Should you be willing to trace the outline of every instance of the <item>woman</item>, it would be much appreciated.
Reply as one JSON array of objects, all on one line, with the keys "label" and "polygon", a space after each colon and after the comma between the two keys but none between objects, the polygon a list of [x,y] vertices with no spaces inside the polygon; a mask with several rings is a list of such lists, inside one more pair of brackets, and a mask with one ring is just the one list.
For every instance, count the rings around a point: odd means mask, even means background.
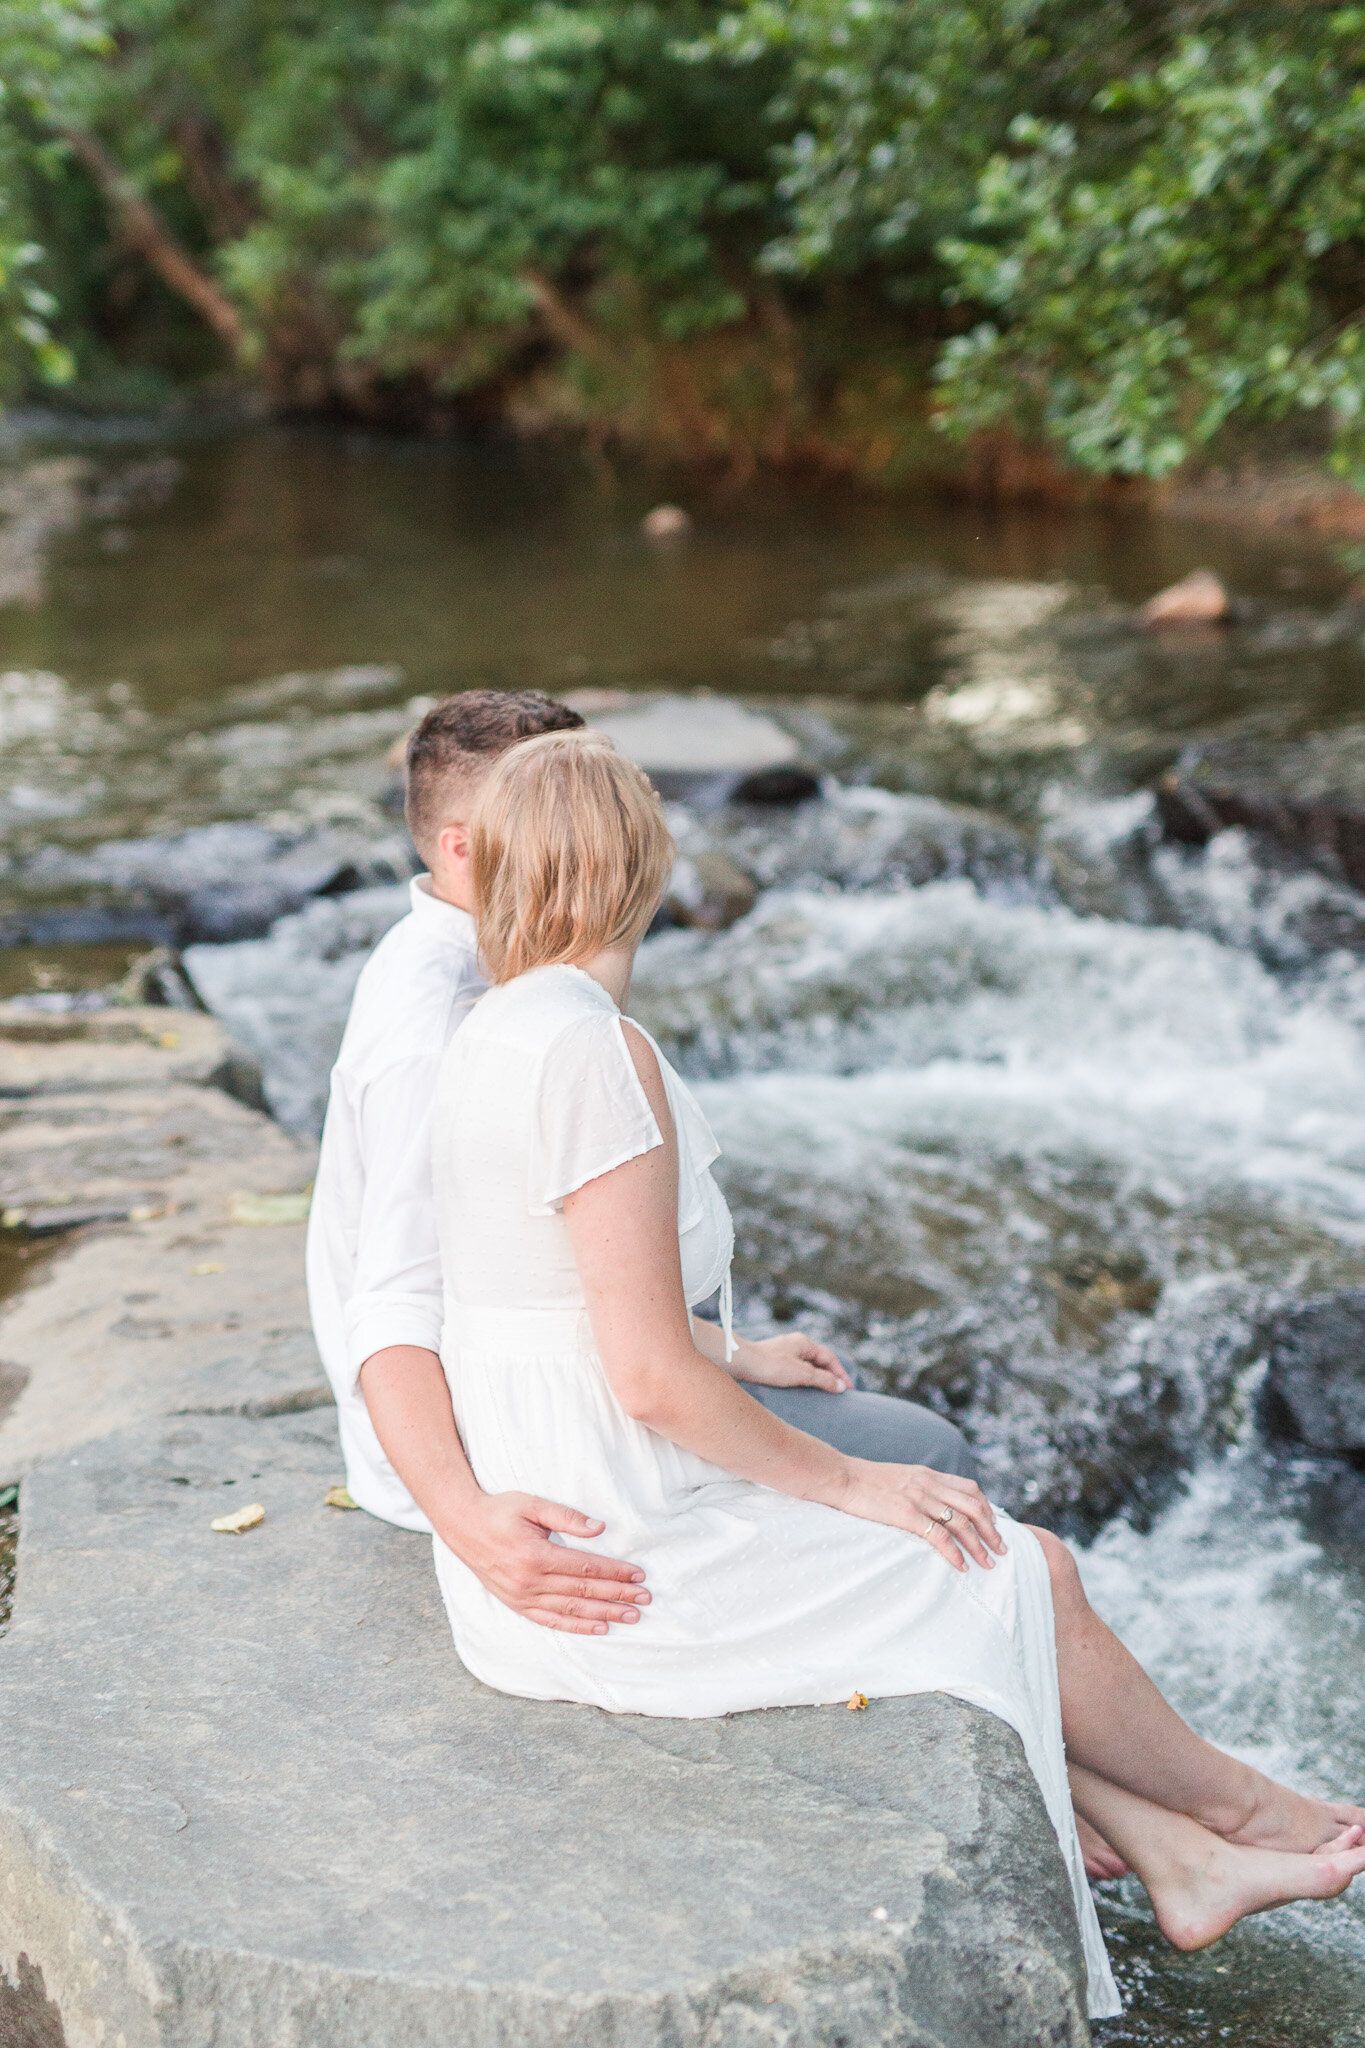
[{"label": "woman", "polygon": [[[684,1717],[934,1690],[976,1703],[1016,1728],[1054,1824],[1072,1880],[1096,2017],[1120,2009],[1082,1869],[1072,1805],[1141,1876],[1167,1936],[1182,1948],[1206,1945],[1246,1913],[1294,1898],[1335,1896],[1365,1869],[1365,1812],[1291,1794],[1194,1736],[1088,1606],[1066,1546],[995,1512],[970,1480],[850,1458],[785,1425],[735,1386],[729,1296],[733,1227],[710,1167],[719,1150],[695,1101],[647,1035],[623,1015],[635,951],[657,904],[673,853],[658,801],[644,776],[600,740],[555,733],[514,746],[490,773],[471,824],[479,942],[491,986],[450,1046],[438,1089],[434,1165],[447,1309],[442,1353],[465,1446],[480,1485],[576,1500],[603,1521],[602,1546],[647,1568],[630,1629],[585,1622],[581,1634],[537,1628],[496,1601],[437,1538],[436,1566],[461,1659],[486,1684],[526,1697],[574,1700],[608,1710]],[[693,1322],[689,1307],[720,1288],[722,1329]]]}]

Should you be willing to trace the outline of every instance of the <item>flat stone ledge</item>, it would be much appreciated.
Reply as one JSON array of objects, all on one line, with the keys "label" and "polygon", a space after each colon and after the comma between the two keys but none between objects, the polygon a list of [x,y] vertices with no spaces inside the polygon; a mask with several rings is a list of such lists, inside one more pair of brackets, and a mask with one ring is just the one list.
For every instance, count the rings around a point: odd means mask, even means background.
[{"label": "flat stone ledge", "polygon": [[331,1400],[311,1337],[303,1292],[303,1221],[241,1224],[241,1195],[295,1194],[292,1214],[301,1218],[315,1151],[212,1083],[232,1061],[230,1043],[213,1019],[160,1008],[56,1017],[0,1008],[0,1204],[6,1227],[60,1238],[63,1221],[73,1233],[0,1316],[0,1485],[87,1440],[189,1407],[277,1413]]},{"label": "flat stone ledge", "polygon": [[236,1094],[252,1084],[244,1079],[247,1063],[215,1019],[201,1012],[149,1006],[122,1006],[102,1010],[59,1013],[35,1011],[17,1003],[0,1003],[0,1099],[128,1088],[155,1088],[177,1083],[223,1087]]},{"label": "flat stone ledge", "polygon": [[[44,2048],[590,2048],[1034,2048],[1087,2042],[1081,1955],[1061,1856],[1014,1734],[987,1714],[940,1697],[679,1723],[511,1700],[479,1686],[455,1659],[425,1541],[323,1503],[340,1470],[330,1416],[180,1417],[70,1451],[25,1482],[16,1621],[0,1652],[0,1970],[0,2018],[23,1990]],[[254,1500],[266,1522],[239,1538],[211,1533],[212,1518]]]}]

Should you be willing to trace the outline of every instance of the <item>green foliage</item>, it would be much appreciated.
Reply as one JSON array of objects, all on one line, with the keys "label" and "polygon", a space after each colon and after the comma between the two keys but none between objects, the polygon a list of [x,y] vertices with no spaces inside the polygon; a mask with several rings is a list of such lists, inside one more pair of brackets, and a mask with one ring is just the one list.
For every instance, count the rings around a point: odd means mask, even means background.
[{"label": "green foliage", "polygon": [[713,41],[740,62],[762,51],[787,54],[786,89],[773,108],[791,131],[778,145],[780,188],[792,216],[762,260],[783,274],[856,276],[903,305],[932,307],[944,341],[937,371],[941,423],[959,435],[1003,424],[1057,441],[1072,461],[1096,471],[1163,475],[1210,442],[1230,419],[1324,412],[1342,465],[1365,458],[1360,317],[1365,313],[1365,8],[1096,0],[984,0],[953,7],[922,0],[749,0]]},{"label": "green foliage", "polygon": [[731,330],[789,352],[834,419],[840,389],[874,389],[868,358],[923,362],[938,422],[958,437],[1007,424],[1094,471],[1163,476],[1235,422],[1317,415],[1342,466],[1365,468],[1365,8],[1246,0],[449,0],[0,0],[0,370],[59,377],[110,315],[99,294],[127,263],[74,136],[90,136],[228,307],[238,357],[292,392],[344,399],[387,380],[428,390],[509,389],[558,350],[610,407],[612,350],[637,371],[643,349],[697,351]]},{"label": "green foliage", "polygon": [[1365,9],[1303,9],[1262,31],[1185,38],[1166,60],[1098,92],[1081,123],[1015,116],[1007,146],[985,167],[967,230],[941,246],[962,298],[990,316],[945,349],[939,372],[950,416],[962,431],[1005,416],[1037,423],[1086,468],[1162,476],[1212,440],[1230,419],[1326,411],[1341,467],[1365,465],[1365,239]]},{"label": "green foliage", "polygon": [[73,371],[72,353],[53,333],[58,302],[45,277],[46,254],[35,225],[33,185],[52,169],[51,123],[62,80],[71,67],[102,53],[105,44],[99,21],[81,0],[0,0],[0,391],[12,390],[32,378],[49,385],[67,382]]}]

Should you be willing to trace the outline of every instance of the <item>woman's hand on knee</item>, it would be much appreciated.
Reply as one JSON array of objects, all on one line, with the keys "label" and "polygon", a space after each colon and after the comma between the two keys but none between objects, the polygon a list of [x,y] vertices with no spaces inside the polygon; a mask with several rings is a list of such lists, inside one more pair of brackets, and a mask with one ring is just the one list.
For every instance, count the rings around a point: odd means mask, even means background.
[{"label": "woman's hand on knee", "polygon": [[851,1376],[831,1348],[800,1331],[789,1331],[761,1340],[741,1340],[729,1368],[735,1377],[752,1383],[781,1388],[808,1387],[831,1393],[849,1392],[853,1384]]},{"label": "woman's hand on knee", "polygon": [[902,1529],[927,1543],[957,1570],[965,1572],[967,1556],[987,1570],[993,1566],[992,1553],[1003,1556],[1007,1549],[997,1530],[993,1511],[977,1482],[921,1466],[894,1465],[850,1458],[847,1493],[834,1504],[845,1512]]}]

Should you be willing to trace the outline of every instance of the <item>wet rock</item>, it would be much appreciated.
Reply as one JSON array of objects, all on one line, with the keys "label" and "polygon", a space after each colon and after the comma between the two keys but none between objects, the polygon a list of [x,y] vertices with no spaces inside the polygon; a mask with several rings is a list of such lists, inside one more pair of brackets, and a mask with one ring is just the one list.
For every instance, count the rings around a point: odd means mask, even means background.
[{"label": "wet rock", "polygon": [[332,1064],[336,1057],[356,980],[370,950],[410,906],[407,887],[389,886],[315,900],[299,911],[278,921],[266,937],[228,945],[199,945],[186,950],[184,965],[198,996],[228,1027],[234,1038],[259,1065],[272,1113],[291,1129],[320,1130]]},{"label": "wet rock", "polygon": [[1307,865],[1360,891],[1365,891],[1365,727],[1356,726],[1278,747],[1246,742],[1207,746],[1192,752],[1158,783],[1155,796],[1165,838],[1180,845],[1201,847],[1227,828],[1243,828],[1278,857]]},{"label": "wet rock", "polygon": [[179,953],[171,947],[158,947],[134,960],[116,991],[116,1000],[122,1003],[183,1009],[199,1009],[203,1007],[190,983]]},{"label": "wet rock", "polygon": [[357,829],[333,825],[300,832],[237,820],[210,825],[173,836],[109,842],[85,854],[50,846],[24,864],[17,877],[26,905],[0,921],[0,935],[6,943],[47,943],[140,933],[182,947],[196,940],[219,943],[257,936],[314,896],[336,896],[406,879],[414,870],[413,854],[404,839],[376,839]]},{"label": "wet rock", "polygon": [[13,2048],[69,2048],[59,2008],[48,1999],[42,1971],[33,1967],[27,1955],[20,1952],[16,1958],[12,1978],[0,1965],[0,2039]]},{"label": "wet rock", "polygon": [[739,921],[754,907],[759,892],[753,880],[722,851],[707,848],[691,856],[683,855],[676,862],[663,905],[666,923],[712,931],[725,929]]},{"label": "wet rock", "polygon": [[1025,893],[1042,880],[1039,863],[1023,834],[988,813],[877,788],[845,788],[826,780],[817,801],[808,802],[779,823],[735,805],[701,819],[682,812],[673,820],[681,851],[692,855],[703,846],[721,849],[762,887],[838,888],[845,891],[895,890],[947,879],[970,879],[983,888]]},{"label": "wet rock", "polygon": [[820,778],[808,769],[792,766],[780,766],[757,771],[744,777],[733,789],[730,800],[735,803],[756,805],[764,807],[794,807],[819,796],[821,787]]},{"label": "wet rock", "polygon": [[[1365,895],[1327,874],[1292,860],[1266,836],[1228,827],[1197,851],[1175,842],[1160,843],[1151,854],[1146,869],[1148,920],[1207,932],[1227,945],[1256,955],[1273,969],[1295,975],[1322,969],[1328,956],[1337,955],[1336,974],[1350,955],[1365,956]],[[1130,899],[1140,907],[1144,891],[1134,885]]]},{"label": "wet rock", "polygon": [[[741,1269],[741,1309],[747,1328],[796,1321],[831,1344],[871,1388],[921,1403],[960,1425],[976,1453],[989,1494],[1013,1513],[1075,1537],[1090,1538],[1119,1512],[1141,1528],[1171,1499],[1184,1472],[1232,1441],[1240,1416],[1238,1384],[1255,1357],[1257,1295],[1235,1282],[1197,1299],[1193,1291],[1170,1289],[1157,1302],[1155,1277],[1130,1256],[1097,1253],[1072,1267],[994,1283],[947,1275],[921,1256],[918,1271],[866,1276],[862,1299],[839,1298],[805,1276],[823,1271],[832,1287],[847,1285],[836,1248],[813,1220],[804,1245],[774,1275]],[[765,1243],[763,1222],[752,1214],[741,1189],[736,1207],[742,1246]]]},{"label": "wet rock", "polygon": [[1139,617],[1143,625],[1149,628],[1191,625],[1207,625],[1225,621],[1231,616],[1231,604],[1227,590],[1219,577],[1209,570],[1196,570],[1151,598],[1140,608]]},{"label": "wet rock", "polygon": [[797,740],[772,719],[725,698],[663,696],[593,715],[588,722],[646,771],[662,793],[711,808],[732,798],[745,779],[768,771],[799,769]]},{"label": "wet rock", "polygon": [[[1313,1533],[1359,1547],[1365,1527],[1365,1461],[1323,1456],[1314,1459],[1311,1470],[1303,1479]],[[1299,1451],[1293,1463],[1301,1470],[1304,1455]]]},{"label": "wet rock", "polygon": [[1352,1288],[1304,1302],[1278,1316],[1268,1334],[1269,1361],[1263,1394],[1266,1416],[1274,1431],[1319,1452],[1365,1455],[1365,1288]]},{"label": "wet rock", "polygon": [[670,503],[654,507],[641,521],[641,531],[645,538],[655,543],[676,542],[686,538],[693,529],[693,518],[683,509]]}]

